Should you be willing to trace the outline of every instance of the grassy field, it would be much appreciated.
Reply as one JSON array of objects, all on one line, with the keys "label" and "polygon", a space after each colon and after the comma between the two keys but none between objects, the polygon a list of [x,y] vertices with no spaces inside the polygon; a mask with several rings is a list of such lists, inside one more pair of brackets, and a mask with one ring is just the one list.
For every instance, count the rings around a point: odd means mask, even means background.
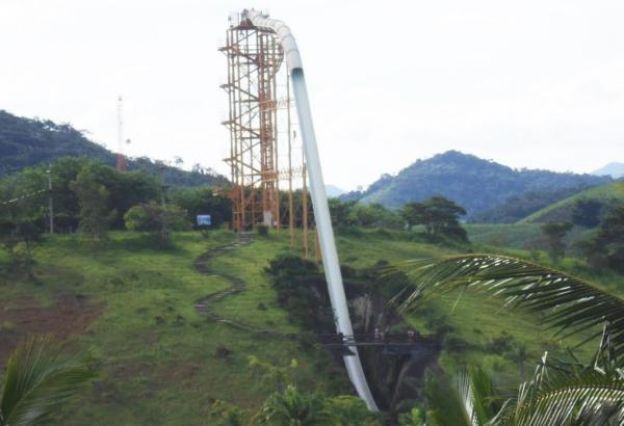
[{"label": "grassy field", "polygon": [[[87,350],[102,372],[96,384],[58,418],[58,424],[207,424],[212,402],[217,399],[239,405],[250,417],[274,387],[262,381],[249,370],[247,357],[251,355],[284,366],[294,357],[300,362],[294,379],[304,390],[318,389],[332,394],[351,392],[345,374],[322,352],[303,351],[296,341],[282,336],[302,331],[287,321],[287,313],[278,307],[275,294],[263,270],[269,260],[281,253],[291,252],[286,233],[265,238],[256,237],[251,244],[239,246],[211,260],[211,274],[200,274],[194,267],[194,260],[209,249],[233,243],[235,237],[227,231],[214,231],[205,237],[198,233],[175,234],[176,248],[165,251],[154,250],[143,235],[132,233],[113,233],[109,242],[94,246],[74,236],[49,237],[35,248],[35,281],[20,275],[0,275],[0,342],[7,349],[26,334],[54,332],[71,346]],[[497,380],[505,387],[515,386],[520,377],[519,370],[532,371],[535,362],[545,349],[560,355],[573,342],[561,342],[526,314],[508,312],[499,302],[471,294],[451,294],[427,301],[407,319],[424,334],[444,329],[448,332],[439,364],[448,371],[459,369],[468,362],[478,362],[497,374]],[[414,242],[383,231],[362,231],[352,235],[338,235],[337,240],[341,262],[356,268],[370,267],[382,259],[393,262],[420,257],[436,258],[456,252],[445,247]],[[195,303],[207,294],[228,288],[232,284],[220,274],[232,274],[246,283],[246,291],[214,302],[212,308],[220,316],[242,322],[254,328],[273,330],[277,336],[263,336],[209,320],[195,309]],[[618,277],[593,277],[612,290],[620,292]],[[561,267],[582,275],[585,270],[576,260],[567,260]],[[495,247],[478,245],[479,251],[496,251]],[[586,347],[581,354],[588,355],[594,347]],[[514,250],[517,254],[529,256],[529,252]],[[224,348],[231,354],[224,357]]]},{"label": "grassy field", "polygon": [[[473,244],[475,250],[503,251],[511,255],[528,256],[534,260],[544,261],[539,253],[549,248],[548,240],[541,229],[542,223],[522,223],[520,224],[469,224],[465,225],[470,240]],[[567,234],[564,239],[569,255],[583,256],[582,252],[579,248],[579,243],[586,241],[594,235],[596,229],[591,229],[575,226]]]},{"label": "grassy field", "polygon": [[[57,237],[48,240],[35,250],[37,282],[5,277],[0,287],[4,332],[20,337],[27,333],[60,331],[53,325],[46,327],[44,312],[51,309],[70,323],[90,321],[59,333],[72,345],[86,349],[100,366],[101,376],[95,387],[58,421],[65,424],[204,424],[212,400],[219,399],[234,403],[252,413],[273,388],[259,381],[247,368],[247,357],[251,355],[283,366],[295,357],[300,363],[297,380],[308,388],[326,390],[348,389],[344,380],[323,380],[318,368],[319,360],[300,351],[296,343],[285,339],[270,338],[256,339],[249,333],[206,320],[195,311],[194,302],[206,294],[227,287],[228,283],[216,275],[201,275],[193,269],[193,260],[212,246],[225,244],[234,238],[230,233],[215,232],[205,241],[198,232],[176,235],[177,249],[163,252],[148,248],[140,235],[125,233],[114,234],[111,241],[97,248],[82,244],[74,237]],[[216,260],[216,268],[236,269],[236,273],[248,279],[248,292],[223,302],[223,313],[261,325],[271,322],[277,330],[295,331],[286,321],[284,312],[275,308],[267,282],[261,271],[266,261],[287,248],[286,244],[257,242],[257,249]],[[226,348],[232,354],[224,358],[217,356],[217,347]],[[29,318],[20,323],[20,311],[29,308]],[[267,310],[257,310],[258,300],[266,301]],[[70,306],[68,301],[81,300],[80,307]],[[37,317],[45,322],[34,327]]]},{"label": "grassy field", "polygon": [[545,246],[540,225],[530,223],[520,225],[498,224],[468,224],[464,225],[468,233],[470,241],[475,244],[482,245],[527,250],[534,250]]}]

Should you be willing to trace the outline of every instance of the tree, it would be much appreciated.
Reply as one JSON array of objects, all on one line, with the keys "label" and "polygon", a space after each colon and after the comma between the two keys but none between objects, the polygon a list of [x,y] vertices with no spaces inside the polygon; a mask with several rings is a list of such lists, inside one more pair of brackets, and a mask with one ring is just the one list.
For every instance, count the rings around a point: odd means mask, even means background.
[{"label": "tree", "polygon": [[203,187],[178,189],[172,192],[169,198],[170,202],[178,206],[187,212],[187,217],[190,222],[195,222],[197,215],[204,214],[211,214],[212,227],[218,227],[226,221],[229,221],[231,214],[231,203],[230,199],[216,192],[214,188],[205,186]]},{"label": "tree", "polygon": [[79,230],[97,240],[104,238],[116,214],[116,210],[111,210],[109,206],[109,191],[102,185],[98,183],[95,175],[89,169],[83,169],[78,175],[74,181],[70,184],[70,188],[74,191],[77,196],[80,208],[80,215]]},{"label": "tree", "polygon": [[565,256],[566,245],[564,241],[566,234],[572,229],[573,225],[567,222],[560,223],[552,222],[542,225],[541,229],[544,235],[546,236],[548,244],[548,251],[550,256],[553,261],[557,262]]},{"label": "tree", "polygon": [[590,264],[595,267],[608,267],[620,273],[624,273],[624,205],[619,205],[611,208],[604,217],[601,223],[597,235],[580,246],[585,252]]},{"label": "tree", "polygon": [[154,177],[150,176],[143,172],[129,172],[121,173],[114,168],[101,163],[93,162],[87,162],[83,164],[80,173],[88,174],[98,184],[103,186],[108,192],[108,202],[110,207],[117,212],[112,218],[111,226],[118,228],[123,228],[123,216],[128,209],[136,204],[148,202],[156,199],[159,193],[158,183]]},{"label": "tree", "polygon": [[401,209],[400,214],[410,231],[411,231],[413,227],[418,224],[424,223],[426,216],[426,209],[424,205],[420,203],[413,202],[405,204]]},{"label": "tree", "polygon": [[169,246],[171,242],[170,232],[184,230],[189,228],[189,224],[187,220],[187,212],[176,205],[163,205],[153,202],[136,205],[129,209],[124,216],[125,223],[128,230],[137,231],[148,231],[154,236],[158,238],[160,247],[163,248]]},{"label": "tree", "polygon": [[271,260],[265,270],[271,277],[271,285],[277,293],[277,301],[280,306],[286,309],[290,320],[298,323],[308,330],[318,331],[331,330],[334,322],[331,311],[323,308],[329,305],[329,300],[323,276],[317,265],[313,262],[291,254],[283,254]]},{"label": "tree", "polygon": [[405,205],[401,211],[401,215],[408,225],[410,229],[414,225],[424,225],[426,234],[435,237],[442,237],[449,238],[464,242],[468,241],[467,235],[465,231],[461,226],[459,222],[459,217],[466,214],[466,209],[443,197],[435,196],[421,203],[409,203]]},{"label": "tree", "polygon": [[45,212],[45,203],[47,192],[46,178],[44,174],[36,174],[31,170],[25,170],[18,174],[13,175],[0,181],[0,220],[12,230],[15,230],[19,222],[30,222],[35,223],[43,228]]},{"label": "tree", "polygon": [[41,230],[34,220],[19,219],[14,222],[6,221],[0,221],[0,243],[6,252],[8,260],[8,269],[18,270],[22,269],[27,273],[30,278],[34,277],[32,267],[35,263],[32,251],[32,244],[40,240],[41,236]]},{"label": "tree", "polygon": [[547,353],[542,358],[531,380],[522,383],[514,397],[507,397],[496,389],[490,376],[479,368],[470,368],[460,375],[454,386],[446,380],[437,380],[431,387],[434,391],[429,394],[427,399],[431,408],[427,413],[432,421],[427,423],[471,426],[478,425],[503,426],[510,425],[620,425],[624,420],[624,381],[617,371],[605,362],[605,347],[601,344],[592,365],[584,366],[575,363],[557,362],[547,362]]},{"label": "tree", "polygon": [[376,226],[386,228],[400,228],[401,224],[398,215],[394,212],[387,209],[379,203],[367,204],[358,203],[350,207],[347,217],[347,222],[353,225],[368,227]]},{"label": "tree", "polygon": [[73,396],[88,382],[95,377],[95,372],[77,357],[67,357],[63,356],[60,346],[48,338],[30,338],[14,351],[8,360],[0,391],[0,426],[45,424],[53,416],[60,406]]},{"label": "tree", "polygon": [[358,201],[348,201],[344,202],[337,198],[331,198],[328,200],[328,204],[332,221],[332,225],[338,227],[344,227],[352,225],[350,218],[350,214],[357,202]]},{"label": "tree", "polygon": [[579,199],[574,205],[572,212],[572,222],[577,225],[589,228],[594,228],[600,224],[601,215],[604,207],[604,203],[598,200],[590,199]]}]

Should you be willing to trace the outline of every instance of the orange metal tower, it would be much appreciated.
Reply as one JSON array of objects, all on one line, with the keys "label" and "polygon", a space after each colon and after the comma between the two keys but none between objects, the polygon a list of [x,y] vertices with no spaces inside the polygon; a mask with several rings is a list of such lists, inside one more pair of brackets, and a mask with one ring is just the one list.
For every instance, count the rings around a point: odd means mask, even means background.
[{"label": "orange metal tower", "polygon": [[[272,30],[254,26],[248,19],[242,19],[227,30],[225,46],[219,49],[226,55],[228,66],[228,81],[220,86],[228,93],[229,107],[229,116],[223,123],[230,131],[230,156],[224,160],[229,164],[233,186],[230,196],[233,205],[232,226],[237,232],[248,230],[259,224],[279,229],[286,222],[293,235],[295,208],[292,201],[293,180],[304,180],[302,154],[297,156],[293,147],[293,135],[290,110],[291,105],[290,90],[287,71],[281,67],[284,60],[284,53]],[[286,181],[289,195],[287,204],[288,218],[282,216],[286,213],[280,209],[280,181]],[[280,160],[286,165],[280,170]],[[298,186],[306,187],[299,182]]]}]

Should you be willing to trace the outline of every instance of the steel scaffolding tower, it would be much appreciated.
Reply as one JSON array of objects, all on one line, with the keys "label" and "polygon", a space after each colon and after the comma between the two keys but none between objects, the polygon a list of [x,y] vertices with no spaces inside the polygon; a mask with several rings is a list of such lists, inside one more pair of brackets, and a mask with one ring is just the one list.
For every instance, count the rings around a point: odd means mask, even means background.
[{"label": "steel scaffolding tower", "polygon": [[[246,18],[227,29],[225,46],[219,49],[226,54],[228,65],[228,82],[220,86],[227,92],[229,101],[229,117],[223,123],[230,131],[230,155],[225,161],[229,164],[233,186],[230,196],[233,202],[232,227],[238,231],[248,230],[259,224],[280,229],[285,218],[280,210],[280,181],[287,181],[289,194],[287,223],[292,232],[295,211],[292,200],[293,179],[303,178],[302,167],[294,167],[292,143],[293,134],[290,116],[290,89],[287,71],[279,72],[284,59],[283,49],[271,30],[256,27]],[[280,170],[280,159],[285,161],[287,167]],[[280,156],[280,146],[284,151],[285,158]]]}]

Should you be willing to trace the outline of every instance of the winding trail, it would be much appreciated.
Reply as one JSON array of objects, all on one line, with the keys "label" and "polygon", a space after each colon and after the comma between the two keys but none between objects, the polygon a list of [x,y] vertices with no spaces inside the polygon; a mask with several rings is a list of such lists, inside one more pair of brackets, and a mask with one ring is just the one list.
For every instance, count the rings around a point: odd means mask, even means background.
[{"label": "winding trail", "polygon": [[216,276],[221,278],[230,283],[230,287],[225,289],[210,293],[197,300],[194,305],[197,312],[202,315],[213,321],[227,325],[233,328],[265,336],[282,337],[286,337],[284,334],[270,330],[258,328],[244,322],[232,319],[225,318],[216,312],[212,305],[216,302],[220,301],[226,298],[246,291],[247,284],[245,280],[232,274],[225,272],[217,271],[211,267],[211,261],[216,257],[232,252],[241,247],[252,243],[252,239],[251,234],[242,233],[238,240],[227,244],[214,247],[200,255],[194,262],[194,267],[200,274]]}]

